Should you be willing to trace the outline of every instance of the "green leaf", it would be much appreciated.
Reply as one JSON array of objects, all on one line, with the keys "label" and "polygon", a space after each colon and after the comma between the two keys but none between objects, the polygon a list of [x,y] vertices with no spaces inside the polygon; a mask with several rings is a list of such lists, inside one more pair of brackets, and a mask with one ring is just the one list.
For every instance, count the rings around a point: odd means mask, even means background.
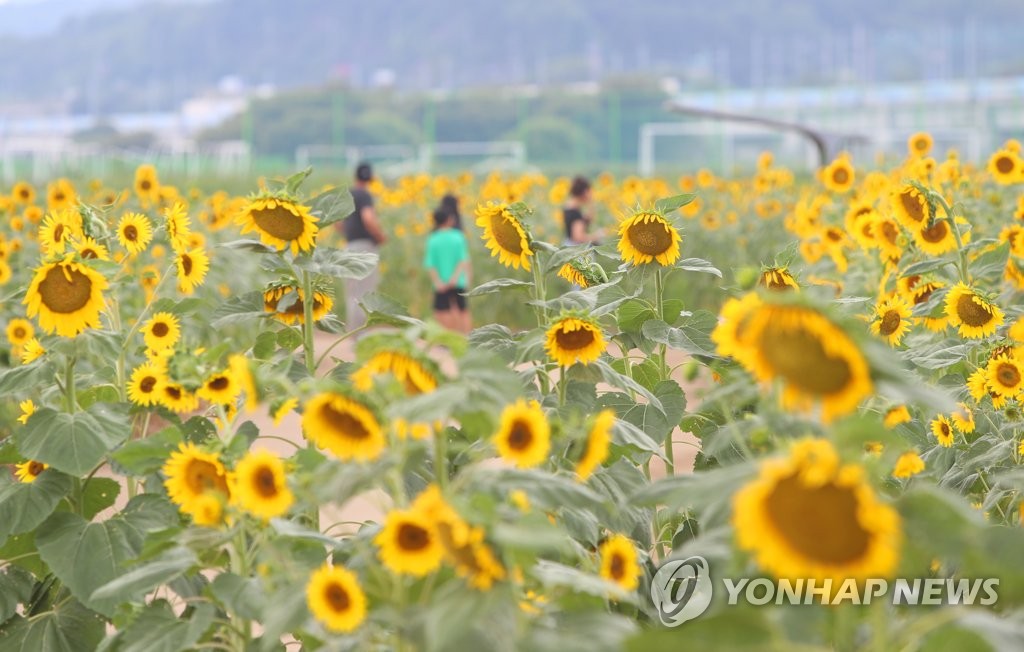
[{"label": "green leaf", "polygon": [[594,611],[561,611],[544,618],[537,618],[532,622],[533,628],[527,639],[519,644],[519,649],[535,652],[565,652],[571,650],[584,650],[588,652],[621,652],[625,640],[639,630],[636,620],[619,614]]},{"label": "green leaf", "polygon": [[739,486],[751,476],[753,466],[747,462],[710,471],[698,472],[687,475],[679,475],[662,478],[642,487],[631,496],[630,503],[634,505],[651,506],[664,506],[670,509],[700,508],[716,501],[729,500]]},{"label": "green leaf", "polygon": [[653,309],[643,301],[633,299],[624,303],[618,309],[616,317],[619,329],[626,332],[639,332],[647,320],[656,319],[657,315]]},{"label": "green leaf", "polygon": [[32,597],[36,583],[35,579],[32,574],[16,566],[8,566],[0,571],[0,625],[15,615],[19,604],[25,604]]},{"label": "green leaf", "polygon": [[56,469],[74,476],[83,476],[89,473],[104,459],[107,454],[129,437],[130,426],[125,405],[98,404],[91,405],[87,410],[69,414],[45,408],[33,414],[25,426],[16,432],[15,438],[19,451],[28,458],[45,463]]},{"label": "green leaf", "polygon": [[61,499],[67,494],[71,486],[71,478],[54,470],[45,470],[33,483],[23,483],[15,480],[5,473],[0,474],[0,543],[5,542],[10,535],[23,533],[34,529],[48,517],[56,508]]},{"label": "green leaf", "polygon": [[627,641],[625,648],[626,652],[677,652],[681,650],[712,650],[724,652],[762,652],[766,650],[785,650],[790,648],[781,644],[778,633],[766,618],[767,611],[738,607],[732,607],[718,613],[706,614],[675,629],[653,629],[645,631]]},{"label": "green leaf", "polygon": [[294,196],[296,195],[301,184],[311,175],[313,170],[312,166],[307,166],[306,168],[289,176],[285,181],[284,189],[287,194]]},{"label": "green leaf", "polygon": [[348,188],[338,187],[324,192],[314,197],[310,202],[310,213],[319,220],[317,226],[322,229],[345,218],[354,211],[354,204],[352,196]]},{"label": "green leaf", "polygon": [[706,260],[698,258],[686,258],[678,261],[673,267],[681,270],[711,274],[719,278],[723,277],[722,272],[710,262]]},{"label": "green leaf", "polygon": [[953,264],[953,260],[946,258],[935,258],[917,262],[910,265],[899,273],[901,277],[924,274],[942,267],[949,264]]},{"label": "green leaf", "polygon": [[123,469],[129,474],[140,476],[146,475],[156,472],[163,466],[171,452],[175,450],[182,439],[182,434],[180,429],[173,425],[145,438],[129,441],[111,454],[111,458]]},{"label": "green leaf", "polygon": [[121,634],[119,638],[120,645],[116,648],[118,652],[178,652],[192,648],[209,628],[216,614],[214,605],[202,604],[187,610],[178,617],[166,600],[157,600],[147,606]]},{"label": "green leaf", "polygon": [[78,403],[83,409],[87,409],[94,404],[103,402],[110,403],[117,403],[120,399],[119,391],[113,385],[98,385],[84,390],[77,395],[77,399]]},{"label": "green leaf", "polygon": [[163,584],[169,583],[200,562],[194,552],[189,548],[178,546],[169,549],[154,559],[134,567],[94,590],[90,597],[90,601],[103,601],[130,602],[135,596],[142,595]]},{"label": "green leaf", "polygon": [[11,620],[0,628],[0,650],[7,652],[80,652],[96,649],[104,634],[105,624],[101,618],[74,599],[68,599],[57,604],[52,611],[39,614],[28,620],[19,616]]},{"label": "green leaf", "polygon": [[109,478],[102,478],[92,477],[85,486],[82,498],[83,504],[83,516],[90,521],[95,515],[114,504],[121,490],[121,483]]},{"label": "green leaf", "polygon": [[472,297],[495,293],[507,288],[518,289],[526,289],[532,287],[534,283],[510,278],[498,278],[477,286],[468,292],[467,296]]},{"label": "green leaf", "polygon": [[290,328],[285,328],[278,331],[276,339],[277,344],[280,349],[287,352],[293,351],[303,344],[303,337],[301,333],[298,329]]},{"label": "green leaf", "polygon": [[225,572],[217,576],[210,586],[210,590],[214,597],[231,613],[250,620],[260,620],[266,604],[266,596],[259,579],[255,577],[245,578],[230,572]]},{"label": "green leaf", "polygon": [[690,203],[696,199],[696,194],[692,193],[685,193],[660,199],[655,202],[655,210],[666,215],[677,210]]},{"label": "green leaf", "polygon": [[649,403],[643,407],[650,407],[663,412],[664,408],[659,398],[653,393],[631,378],[614,370],[606,361],[599,359],[592,364],[601,374],[603,381],[614,387],[639,394],[645,398]]},{"label": "green leaf", "polygon": [[539,560],[532,570],[535,577],[548,589],[565,588],[575,592],[596,596],[602,598],[610,598],[620,602],[637,603],[637,592],[627,592],[618,585],[599,576],[587,573],[575,568],[547,560]]},{"label": "green leaf", "polygon": [[227,325],[264,317],[268,313],[264,310],[263,291],[253,291],[228,299],[217,308],[210,317],[210,325],[214,328],[220,328]]},{"label": "green leaf", "polygon": [[0,372],[0,397],[13,393],[19,393],[30,387],[38,387],[40,383],[49,373],[51,366],[46,360],[32,362],[32,364],[14,367]]},{"label": "green leaf", "polygon": [[369,252],[360,252],[343,249],[324,247],[317,247],[311,257],[296,259],[295,266],[316,274],[320,274],[334,278],[363,279],[370,275],[378,266],[379,258],[378,254]]},{"label": "green leaf", "polygon": [[665,344],[671,348],[692,354],[710,357],[717,357],[716,348],[710,338],[710,333],[717,322],[717,317],[708,311],[700,311],[685,318],[684,326],[672,327],[660,319],[651,319],[645,322],[641,330],[643,335],[654,342]]},{"label": "green leaf", "polygon": [[598,404],[615,410],[621,419],[632,423],[656,441],[662,441],[677,427],[685,412],[686,398],[682,389],[673,379],[658,382],[653,391],[661,408],[657,410],[652,403],[637,403],[628,396],[620,393],[611,393],[599,396]]}]

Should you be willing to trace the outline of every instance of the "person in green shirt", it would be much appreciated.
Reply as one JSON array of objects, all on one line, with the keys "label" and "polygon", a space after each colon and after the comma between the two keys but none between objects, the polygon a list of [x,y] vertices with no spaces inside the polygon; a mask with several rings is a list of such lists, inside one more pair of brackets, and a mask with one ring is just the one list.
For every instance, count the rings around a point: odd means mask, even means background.
[{"label": "person in green shirt", "polygon": [[424,262],[424,267],[428,270],[434,289],[434,315],[438,322],[448,329],[468,334],[471,329],[471,320],[465,294],[469,282],[470,272],[470,261],[467,241],[461,230],[455,228],[456,218],[450,211],[436,210],[433,215],[435,226],[426,243]]}]

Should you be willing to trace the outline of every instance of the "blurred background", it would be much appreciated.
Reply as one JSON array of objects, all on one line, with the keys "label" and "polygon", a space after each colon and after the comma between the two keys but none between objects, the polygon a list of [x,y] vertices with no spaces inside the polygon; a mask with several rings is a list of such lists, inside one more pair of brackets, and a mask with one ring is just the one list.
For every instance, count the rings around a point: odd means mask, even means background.
[{"label": "blurred background", "polygon": [[866,163],[880,156],[903,156],[907,134],[921,129],[933,134],[939,154],[954,146],[966,160],[979,161],[1006,138],[1024,136],[1024,48],[1019,47],[1024,8],[1022,0],[875,0],[847,1],[718,0],[714,3],[600,0],[355,1],[333,0],[0,0],[0,183],[70,174],[100,176],[147,161],[184,178],[283,172],[308,165],[341,171],[368,157],[384,175],[463,169],[666,174],[703,167],[724,175],[753,169],[758,151],[771,148],[780,162],[810,171],[819,164],[817,147],[801,134],[735,118],[763,118],[805,126],[820,134],[830,153],[846,148]]}]

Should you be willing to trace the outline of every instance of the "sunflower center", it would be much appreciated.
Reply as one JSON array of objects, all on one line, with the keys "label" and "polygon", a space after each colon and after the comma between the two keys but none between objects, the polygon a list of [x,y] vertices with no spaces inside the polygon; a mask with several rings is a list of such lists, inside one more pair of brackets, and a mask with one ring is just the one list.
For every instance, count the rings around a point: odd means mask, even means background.
[{"label": "sunflower center", "polygon": [[92,294],[93,284],[90,278],[77,270],[58,265],[49,270],[38,287],[38,291],[43,303],[50,311],[63,314],[74,313],[87,305]]},{"label": "sunflower center", "polygon": [[171,385],[167,385],[164,389],[165,394],[173,401],[179,401],[182,397],[182,390],[178,387]]},{"label": "sunflower center", "polygon": [[221,391],[225,389],[229,386],[230,382],[227,377],[223,376],[218,376],[212,380],[207,384],[208,388],[217,391]]},{"label": "sunflower center", "polygon": [[123,230],[123,234],[124,238],[128,241],[133,242],[137,241],[138,237],[138,231],[135,226],[131,225],[126,225]]},{"label": "sunflower center", "polygon": [[155,336],[161,338],[167,336],[170,331],[169,325],[163,322],[158,322],[153,325],[151,329],[151,333]]},{"label": "sunflower center", "polygon": [[922,221],[925,217],[924,201],[917,195],[908,191],[900,194],[900,198],[903,208],[910,219],[916,222]]},{"label": "sunflower center", "polygon": [[671,246],[673,241],[668,226],[659,221],[638,222],[629,227],[627,232],[629,242],[632,246],[643,254],[657,256],[667,251]]},{"label": "sunflower center", "polygon": [[349,608],[350,602],[349,594],[340,584],[332,583],[326,587],[324,594],[326,600],[333,611],[340,612],[344,612]]},{"label": "sunflower center", "polygon": [[264,498],[274,498],[278,493],[278,489],[275,475],[272,469],[262,465],[253,475],[252,484],[254,489]]},{"label": "sunflower center", "polygon": [[1021,381],[1021,377],[1019,369],[1014,365],[1005,363],[1001,363],[997,368],[996,377],[1000,384],[1006,387],[1016,387]]},{"label": "sunflower center", "polygon": [[844,564],[860,560],[868,549],[870,533],[863,529],[858,516],[859,505],[853,490],[827,483],[819,487],[807,487],[794,475],[780,481],[766,499],[766,506],[769,518],[779,534],[795,551],[817,562],[828,564]]},{"label": "sunflower center", "polygon": [[930,227],[923,229],[920,235],[926,242],[933,243],[941,242],[948,234],[949,230],[946,222],[943,219],[942,221],[938,221]]},{"label": "sunflower center", "polygon": [[197,494],[201,494],[210,489],[215,489],[226,491],[226,482],[223,476],[213,464],[203,460],[192,460],[188,465],[185,474],[185,480],[190,490]]},{"label": "sunflower center", "polygon": [[61,191],[57,191],[56,193],[55,191],[54,198],[55,202],[63,202],[66,198],[66,197],[65,193]]},{"label": "sunflower center", "polygon": [[139,186],[141,190],[146,191],[150,190],[152,187],[151,181],[147,179],[140,180]]},{"label": "sunflower center", "polygon": [[507,251],[515,255],[521,254],[523,250],[522,243],[522,236],[518,227],[514,220],[502,214],[494,217],[491,221],[491,230],[495,240],[503,250]]},{"label": "sunflower center", "polygon": [[64,224],[57,224],[54,229],[53,234],[53,239],[55,243],[59,243],[63,240],[64,230]]},{"label": "sunflower center", "polygon": [[516,419],[512,425],[508,437],[508,444],[511,449],[516,450],[524,450],[528,448],[532,442],[533,438],[533,434],[529,424],[521,420]]},{"label": "sunflower center", "polygon": [[956,306],[957,314],[961,321],[971,327],[979,327],[984,326],[992,320],[993,316],[992,312],[982,305],[975,301],[975,296],[968,294],[960,296]]},{"label": "sunflower center", "polygon": [[569,350],[576,350],[583,349],[591,345],[595,339],[593,331],[585,327],[570,331],[560,329],[556,331],[555,338],[560,349]]},{"label": "sunflower center", "polygon": [[420,526],[409,523],[404,523],[398,528],[397,537],[397,544],[402,550],[409,551],[417,551],[426,548],[430,542],[430,537],[428,531]]},{"label": "sunflower center", "polygon": [[882,223],[882,232],[886,240],[890,243],[895,243],[899,234],[898,230],[895,225],[887,221]]},{"label": "sunflower center", "polygon": [[25,188],[21,188],[19,191],[19,195],[22,200],[28,200],[30,196],[29,190]]},{"label": "sunflower center", "polygon": [[147,376],[142,378],[139,384],[139,388],[142,392],[147,393],[151,393],[154,389],[157,383],[157,378],[153,376]]},{"label": "sunflower center", "polygon": [[829,395],[837,393],[848,387],[852,379],[852,374],[849,362],[845,359],[831,356],[826,352],[820,338],[804,329],[785,330],[768,325],[764,328],[760,342],[761,353],[770,365],[773,371],[787,382],[808,393],[816,395]]},{"label": "sunflower center", "polygon": [[191,275],[193,265],[191,257],[187,254],[181,254],[181,260],[182,270],[184,271],[184,275],[187,276]]},{"label": "sunflower center", "polygon": [[915,293],[914,301],[915,305],[918,305],[928,301],[934,291],[938,286],[931,283],[928,283]]},{"label": "sunflower center", "polygon": [[18,326],[13,330],[13,334],[15,339],[20,339],[26,336],[26,332],[22,327]]},{"label": "sunflower center", "polygon": [[901,321],[901,317],[898,311],[894,310],[888,310],[882,318],[879,326],[879,330],[882,335],[890,335],[896,331],[900,325]]},{"label": "sunflower center", "polygon": [[303,218],[294,214],[285,207],[278,205],[273,208],[265,208],[251,211],[251,217],[261,231],[279,239],[289,241],[298,239],[303,233],[305,229],[305,224]]},{"label": "sunflower center", "polygon": [[363,440],[370,437],[370,432],[361,421],[346,411],[340,411],[329,405],[325,405],[322,409],[321,416],[325,419],[332,429],[351,439]]},{"label": "sunflower center", "polygon": [[945,423],[940,423],[940,429],[943,437],[948,437],[950,434],[950,426]]},{"label": "sunflower center", "polygon": [[97,259],[98,255],[96,251],[90,248],[85,248],[80,251],[80,254],[83,259]]},{"label": "sunflower center", "polygon": [[1013,160],[1007,156],[1003,156],[996,159],[995,166],[998,171],[1003,174],[1008,174],[1013,171],[1015,166]]},{"label": "sunflower center", "polygon": [[609,566],[609,575],[616,580],[622,579],[625,574],[625,562],[621,555],[617,554],[613,554]]},{"label": "sunflower center", "polygon": [[28,472],[31,476],[36,477],[40,475],[45,469],[45,465],[42,463],[34,460],[29,462],[28,468]]},{"label": "sunflower center", "polygon": [[914,147],[916,151],[922,152],[928,150],[928,142],[924,139],[918,139],[914,141]]},{"label": "sunflower center", "polygon": [[849,179],[849,175],[848,171],[844,168],[837,168],[833,173],[833,181],[838,184],[845,184]]}]

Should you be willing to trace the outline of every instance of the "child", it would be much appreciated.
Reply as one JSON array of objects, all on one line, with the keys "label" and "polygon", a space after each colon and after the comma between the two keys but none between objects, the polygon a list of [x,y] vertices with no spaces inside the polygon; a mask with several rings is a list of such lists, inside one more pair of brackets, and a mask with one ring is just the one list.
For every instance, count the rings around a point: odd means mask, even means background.
[{"label": "child", "polygon": [[455,228],[456,218],[452,213],[444,210],[436,210],[433,215],[435,226],[426,243],[424,266],[429,272],[434,289],[434,314],[437,321],[450,330],[467,333],[471,330],[471,322],[465,292],[468,285],[470,269],[469,253],[466,239],[462,232]]}]

